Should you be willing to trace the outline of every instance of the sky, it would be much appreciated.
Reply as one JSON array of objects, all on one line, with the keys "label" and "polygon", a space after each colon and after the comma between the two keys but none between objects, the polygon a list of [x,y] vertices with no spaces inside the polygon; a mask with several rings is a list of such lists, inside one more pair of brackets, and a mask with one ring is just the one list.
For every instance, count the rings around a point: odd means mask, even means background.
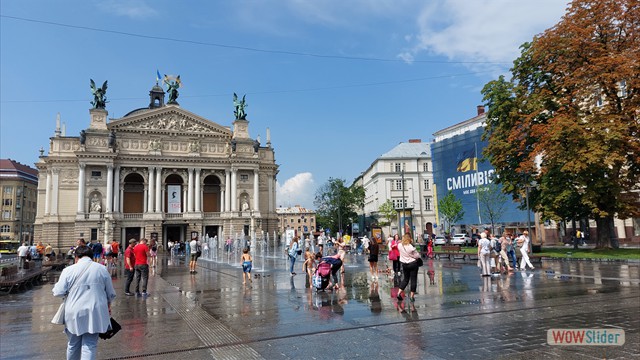
[{"label": "sky", "polygon": [[269,0],[241,1],[91,0],[1,0],[0,5],[0,158],[10,158],[34,167],[41,147],[48,149],[49,138],[53,136],[58,112],[69,137],[88,127],[91,96],[89,78],[100,84],[108,79],[107,106],[110,118],[120,118],[133,109],[148,106],[148,92],[155,83],[157,72],[181,76],[182,84],[178,100],[181,107],[223,126],[233,125],[233,92],[246,96],[250,136],[264,138],[269,127],[278,166],[277,206],[300,205],[312,209],[317,188],[332,178],[342,178],[349,184],[379,156],[409,138],[432,142],[432,133],[475,116],[477,106],[483,103],[480,91],[485,84],[502,74],[507,76],[521,44],[560,21],[568,4],[566,0]]}]

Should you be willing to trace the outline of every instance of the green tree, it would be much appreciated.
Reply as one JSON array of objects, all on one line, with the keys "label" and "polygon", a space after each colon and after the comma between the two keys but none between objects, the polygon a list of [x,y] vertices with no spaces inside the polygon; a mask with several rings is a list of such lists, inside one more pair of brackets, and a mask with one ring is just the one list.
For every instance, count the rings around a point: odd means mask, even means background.
[{"label": "green tree", "polygon": [[483,219],[489,219],[491,225],[492,233],[495,233],[494,225],[499,220],[506,210],[508,198],[502,191],[499,185],[492,182],[486,185],[478,187],[476,194],[477,199],[478,199],[480,214]]},{"label": "green tree", "polygon": [[451,233],[451,226],[461,220],[464,216],[464,211],[462,203],[459,199],[458,200],[452,192],[453,191],[449,191],[447,195],[442,198],[438,203],[438,209],[440,213],[443,220],[446,224],[447,233]]},{"label": "green tree", "polygon": [[391,200],[387,199],[378,209],[378,213],[380,217],[378,221],[378,225],[383,226],[389,226],[388,234],[391,234],[391,230],[390,226],[393,220],[397,219],[397,212]]},{"label": "green tree", "polygon": [[640,6],[637,0],[574,0],[560,22],[521,47],[521,56],[515,60],[510,81],[500,78],[487,84],[481,91],[489,107],[485,137],[490,141],[484,153],[494,166],[504,190],[523,204],[524,189],[534,183],[529,194],[530,206],[545,218],[564,220],[588,216],[595,219],[598,228],[597,247],[618,246],[610,241],[614,215],[623,219],[633,216],[640,216],[638,195],[640,172],[640,138],[638,115],[640,111],[640,65]]},{"label": "green tree", "polygon": [[364,187],[357,185],[353,185],[349,187],[345,187],[345,180],[330,178],[327,182],[320,186],[316,192],[315,200],[317,225],[325,228],[329,228],[332,232],[344,231],[350,219],[356,219],[358,215],[357,211],[361,209],[364,205]]}]

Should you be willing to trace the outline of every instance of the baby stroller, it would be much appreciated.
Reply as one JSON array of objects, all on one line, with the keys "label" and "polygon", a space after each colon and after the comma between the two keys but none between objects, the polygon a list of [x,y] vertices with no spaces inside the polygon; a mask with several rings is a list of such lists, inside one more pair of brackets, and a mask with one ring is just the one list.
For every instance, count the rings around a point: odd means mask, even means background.
[{"label": "baby stroller", "polygon": [[313,277],[313,284],[317,291],[324,291],[328,285],[330,281],[330,277],[332,265],[326,262],[321,262],[318,266],[315,273]]}]

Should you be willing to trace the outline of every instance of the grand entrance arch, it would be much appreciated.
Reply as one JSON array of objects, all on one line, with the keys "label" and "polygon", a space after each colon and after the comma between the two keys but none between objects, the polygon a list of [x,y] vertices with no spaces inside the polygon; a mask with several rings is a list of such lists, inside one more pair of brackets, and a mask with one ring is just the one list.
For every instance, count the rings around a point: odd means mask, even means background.
[{"label": "grand entrance arch", "polygon": [[139,173],[133,173],[128,175],[124,178],[123,185],[122,213],[138,213],[140,214],[144,212],[144,178]]},{"label": "grand entrance arch", "polygon": [[221,212],[221,184],[220,179],[214,175],[210,175],[205,177],[203,183],[203,202],[202,206],[203,212]]},{"label": "grand entrance arch", "polygon": [[[182,213],[186,212],[186,205],[184,200],[182,196],[185,187],[183,178],[177,174],[172,174],[166,177],[165,182],[166,189],[164,199],[164,208],[167,213]],[[171,206],[172,203],[175,207]]]}]

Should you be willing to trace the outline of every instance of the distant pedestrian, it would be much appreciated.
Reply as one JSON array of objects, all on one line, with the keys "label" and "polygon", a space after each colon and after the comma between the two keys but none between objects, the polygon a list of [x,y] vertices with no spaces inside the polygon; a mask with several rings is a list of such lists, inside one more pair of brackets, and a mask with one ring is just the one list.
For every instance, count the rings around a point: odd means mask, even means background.
[{"label": "distant pedestrian", "polygon": [[101,242],[99,241],[92,245],[94,246],[92,247],[93,251],[93,260],[96,262],[100,262],[102,258],[103,252],[103,247]]},{"label": "distant pedestrian", "polygon": [[247,283],[246,282],[246,277],[248,277],[249,281],[252,282],[251,274],[252,264],[252,258],[250,254],[249,253],[249,249],[250,248],[246,247],[243,250],[243,254],[241,257],[243,273],[243,284]]},{"label": "distant pedestrian", "polygon": [[105,267],[92,262],[93,251],[85,246],[80,246],[75,250],[76,263],[63,270],[58,281],[53,288],[53,295],[57,297],[67,297],[65,301],[65,313],[64,318],[65,332],[68,338],[67,351],[67,359],[96,359],[98,335],[107,331],[110,325],[111,302],[116,296],[112,283],[111,277]]},{"label": "distant pedestrian", "polygon": [[295,276],[296,274],[294,271],[294,267],[295,263],[298,253],[299,249],[298,238],[297,236],[292,239],[292,240],[287,251],[287,253],[290,263],[290,272],[291,276]]},{"label": "distant pedestrian", "polygon": [[[149,272],[148,259],[150,251],[147,245],[147,238],[142,238],[139,242],[134,248],[133,251],[135,259],[135,270],[136,292],[136,296],[147,296],[147,287]],[[142,293],[139,291],[142,290]]]},{"label": "distant pedestrian", "polygon": [[507,254],[510,260],[511,260],[513,270],[518,268],[517,263],[517,259],[515,249],[514,239],[513,239],[511,234],[507,233],[506,237],[507,243]]},{"label": "distant pedestrian", "polygon": [[389,260],[391,260],[393,264],[393,273],[394,277],[398,276],[398,278],[401,274],[401,266],[399,256],[399,252],[398,248],[399,242],[399,238],[396,233],[393,238],[388,244],[389,248]]},{"label": "distant pedestrian", "polygon": [[521,256],[522,256],[521,260],[520,269],[522,271],[526,270],[526,266],[528,266],[533,270],[535,269],[531,263],[528,256],[530,240],[528,236],[528,231],[525,230],[522,235],[518,238],[517,242],[520,247]]},{"label": "distant pedestrian", "polygon": [[129,240],[129,244],[124,253],[125,277],[126,275],[125,284],[125,288],[124,288],[126,296],[133,296],[134,294],[130,292],[130,286],[133,280],[135,272],[135,257],[133,251],[137,241],[133,238]]},{"label": "distant pedestrian", "polygon": [[119,242],[117,240],[113,240],[111,243],[111,249],[112,263],[115,265],[117,263],[117,259],[119,254],[120,246]]},{"label": "distant pedestrian", "polygon": [[157,254],[158,248],[157,243],[156,241],[152,239],[150,245],[150,252],[149,263],[150,267],[156,267],[157,263]]},{"label": "distant pedestrian", "polygon": [[491,265],[490,267],[491,251],[491,243],[487,236],[485,232],[481,232],[480,235],[480,240],[478,243],[478,256],[482,272],[482,276],[491,276],[490,271]]},{"label": "distant pedestrian", "polygon": [[419,267],[417,260],[421,256],[416,250],[412,243],[413,242],[410,234],[406,233],[402,238],[402,242],[397,246],[400,254],[400,262],[402,263],[403,273],[403,278],[398,291],[397,299],[401,301],[403,300],[404,291],[408,284],[411,283],[410,288],[410,296],[409,298],[411,302],[415,302],[415,295],[417,288],[417,278]]},{"label": "distant pedestrian", "polygon": [[200,242],[195,238],[189,243],[190,251],[190,272],[191,274],[195,274],[197,273],[196,269],[198,257],[201,255],[200,245],[201,246]]},{"label": "distant pedestrian", "polygon": [[[505,265],[510,273],[511,272],[514,271],[509,262],[508,255],[508,248],[510,243],[506,236],[503,233],[503,236],[499,239],[500,243],[500,258],[499,260],[504,263],[504,267]],[[507,270],[505,269],[504,273],[507,273]]]},{"label": "distant pedestrian", "polygon": [[365,235],[364,235],[361,241],[362,241],[362,253],[365,254],[368,252],[371,244],[371,240]]},{"label": "distant pedestrian", "polygon": [[370,242],[368,248],[369,254],[368,259],[372,280],[378,280],[378,265],[379,245],[375,238],[374,241]]},{"label": "distant pedestrian", "polygon": [[19,258],[19,268],[24,269],[25,264],[30,251],[30,249],[26,242],[25,241],[17,250],[17,254]]}]

